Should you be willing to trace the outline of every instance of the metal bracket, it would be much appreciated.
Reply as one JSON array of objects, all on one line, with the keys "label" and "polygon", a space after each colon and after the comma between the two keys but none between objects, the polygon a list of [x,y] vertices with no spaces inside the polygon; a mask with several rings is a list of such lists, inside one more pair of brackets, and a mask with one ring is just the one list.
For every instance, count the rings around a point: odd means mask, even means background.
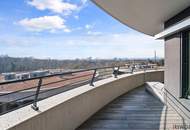
[{"label": "metal bracket", "polygon": [[96,74],[97,69],[95,69],[93,75],[92,80],[91,78],[90,86],[94,86],[94,84],[93,84]]},{"label": "metal bracket", "polygon": [[[117,78],[120,67],[117,67],[117,69],[115,73],[114,72],[114,77]],[[115,71],[115,70],[114,69],[114,71]]]},{"label": "metal bracket", "polygon": [[35,109],[33,110],[37,111],[39,110],[39,107],[37,105],[38,98],[40,90],[42,83],[42,78],[40,78],[38,84],[35,96],[34,101],[31,107],[33,108],[31,109]]}]

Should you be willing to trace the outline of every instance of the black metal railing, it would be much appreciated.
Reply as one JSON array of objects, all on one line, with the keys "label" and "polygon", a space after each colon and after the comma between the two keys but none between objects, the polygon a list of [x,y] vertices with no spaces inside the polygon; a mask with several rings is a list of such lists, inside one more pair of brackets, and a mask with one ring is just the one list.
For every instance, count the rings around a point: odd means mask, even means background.
[{"label": "black metal railing", "polygon": [[[5,82],[0,82],[0,114],[3,114],[32,103],[32,107],[35,111],[39,109],[37,105],[38,101],[54,95],[86,84],[91,84],[89,85],[94,86],[94,82],[112,76],[113,74],[115,78],[117,78],[118,72],[120,67],[127,67],[123,65],[121,66],[117,66],[105,67],[95,68],[85,69],[67,72],[60,73],[37,77],[26,79],[9,81]],[[98,75],[99,71],[101,74]],[[53,78],[56,77],[55,79],[50,79]],[[51,80],[48,82],[46,81]]]},{"label": "black metal railing", "polygon": [[[114,66],[95,68],[85,69],[67,72],[65,72],[43,76],[26,79],[3,82],[0,82],[0,115],[14,110],[27,105],[32,104],[32,108],[37,111],[38,110],[39,110],[37,103],[39,101],[46,98],[72,89],[78,87],[82,85],[88,84],[92,86],[94,86],[94,82],[113,76],[113,77],[117,78],[117,76],[123,74],[128,73],[132,73],[136,71],[138,71],[133,68],[128,66],[122,65],[116,65],[118,66]],[[124,71],[122,72],[119,70],[124,69],[128,70],[129,71]],[[141,70],[141,71],[146,69],[138,69]]]}]

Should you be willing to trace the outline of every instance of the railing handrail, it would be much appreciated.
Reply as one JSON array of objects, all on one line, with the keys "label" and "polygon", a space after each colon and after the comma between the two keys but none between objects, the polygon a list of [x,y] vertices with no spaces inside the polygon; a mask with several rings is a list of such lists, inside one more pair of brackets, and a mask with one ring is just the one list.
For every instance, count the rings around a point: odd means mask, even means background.
[{"label": "railing handrail", "polygon": [[[117,67],[117,70],[116,71],[120,71],[119,70],[120,67],[124,67],[126,65],[114,65],[112,66],[99,67],[84,69],[78,70],[65,72],[53,74],[42,76],[35,77],[26,79],[15,80],[3,82],[0,83],[0,85],[5,85],[14,83],[18,83],[28,81],[35,80],[39,80],[37,86],[32,87],[32,89],[37,88],[36,89],[36,93],[32,95],[26,96],[26,98],[32,96],[34,96],[34,100],[32,106],[32,107],[34,110],[38,110],[39,109],[37,105],[38,99],[39,93],[40,95],[41,86],[45,84],[42,83],[44,78],[48,78],[57,76],[61,76],[77,73],[90,71],[94,71],[91,79],[90,85],[93,86],[94,86],[93,83],[95,79],[96,74],[96,70],[107,69],[108,69],[112,68],[114,72],[116,67]],[[18,90],[14,92],[15,91],[8,93],[7,93],[0,95],[1,96],[3,96],[11,94],[22,91],[24,90],[22,89],[20,90]],[[116,72],[115,77],[116,79],[118,73]],[[26,90],[31,89],[31,88],[26,88],[27,89],[23,89]],[[80,76],[77,77],[84,77],[84,75]],[[19,99],[15,99],[18,100],[23,99],[21,98]],[[0,106],[1,106],[5,104],[0,104]],[[23,100],[25,98],[24,96]],[[49,84],[48,82],[47,84]]]},{"label": "railing handrail", "polygon": [[93,70],[97,69],[95,70],[100,69],[104,69],[118,67],[123,67],[126,65],[120,65],[122,66],[116,65],[118,66],[113,66],[99,67],[92,68],[86,69],[77,70],[73,71],[65,72],[54,74],[47,75],[43,76],[41,76],[30,78],[24,79],[14,80],[10,81],[0,82],[0,85],[2,85],[14,83],[22,82],[27,81],[34,80],[42,78],[47,78],[57,76],[69,75],[70,74],[84,72]]}]

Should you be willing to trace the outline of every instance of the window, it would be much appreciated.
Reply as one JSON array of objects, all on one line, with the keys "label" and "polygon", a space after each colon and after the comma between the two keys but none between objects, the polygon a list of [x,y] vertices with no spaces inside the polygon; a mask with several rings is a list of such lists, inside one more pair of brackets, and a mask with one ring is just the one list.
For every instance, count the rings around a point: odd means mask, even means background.
[{"label": "window", "polygon": [[186,32],[182,32],[182,97],[184,98],[188,98],[190,95],[190,31],[184,31]]}]

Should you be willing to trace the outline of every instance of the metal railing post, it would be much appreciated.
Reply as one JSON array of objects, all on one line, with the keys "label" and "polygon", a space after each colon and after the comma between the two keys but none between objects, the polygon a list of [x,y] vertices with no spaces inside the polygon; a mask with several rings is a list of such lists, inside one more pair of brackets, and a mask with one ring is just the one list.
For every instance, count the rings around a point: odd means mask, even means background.
[{"label": "metal railing post", "polygon": [[97,69],[95,69],[93,75],[92,80],[91,78],[90,86],[94,86],[93,82],[94,82],[95,77]]},{"label": "metal railing post", "polygon": [[146,81],[146,75],[147,67],[145,67],[144,70],[144,84]]},{"label": "metal railing post", "polygon": [[119,66],[114,74],[114,77],[117,78],[120,67]]},{"label": "metal railing post", "polygon": [[133,74],[135,67],[136,66],[131,66],[131,74]]},{"label": "metal railing post", "polygon": [[37,105],[38,98],[40,90],[42,83],[42,78],[40,78],[38,84],[35,96],[34,101],[31,107],[33,108],[31,109],[35,109],[33,110],[37,111],[39,110],[39,107]]}]

